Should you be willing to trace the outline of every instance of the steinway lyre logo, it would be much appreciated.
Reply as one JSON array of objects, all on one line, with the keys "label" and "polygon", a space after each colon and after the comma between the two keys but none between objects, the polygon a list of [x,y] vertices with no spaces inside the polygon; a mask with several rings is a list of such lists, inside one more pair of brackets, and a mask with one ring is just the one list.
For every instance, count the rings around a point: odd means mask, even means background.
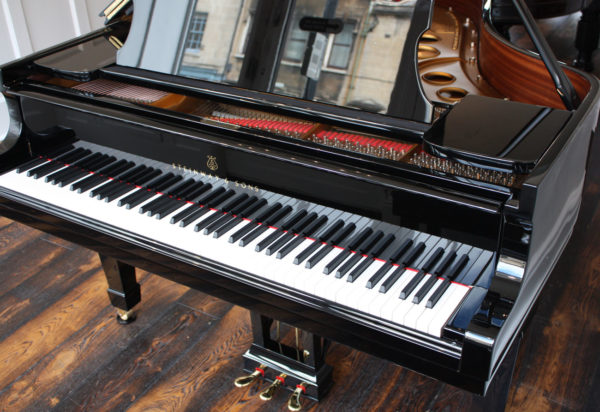
[{"label": "steinway lyre logo", "polygon": [[211,155],[207,155],[207,166],[211,171],[215,171],[218,169],[218,165],[216,157]]}]

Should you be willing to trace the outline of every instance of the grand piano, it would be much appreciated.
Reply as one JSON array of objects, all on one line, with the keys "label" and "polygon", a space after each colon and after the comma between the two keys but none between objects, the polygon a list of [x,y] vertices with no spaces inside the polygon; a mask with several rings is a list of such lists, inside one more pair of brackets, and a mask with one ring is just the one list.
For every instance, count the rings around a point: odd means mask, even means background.
[{"label": "grand piano", "polygon": [[134,268],[141,268],[250,309],[255,341],[244,356],[247,374],[234,381],[240,387],[262,378],[272,383],[260,395],[268,400],[279,386],[292,391],[288,407],[297,411],[302,396],[320,400],[334,383],[326,359],[328,344],[334,340],[483,396],[497,386],[506,391],[521,334],[568,239],[578,215],[589,145],[596,129],[599,106],[597,79],[556,62],[522,0],[513,1],[539,53],[517,49],[497,34],[489,20],[490,8],[480,1],[254,0],[215,1],[117,0],[105,9],[106,27],[0,67],[1,90],[11,116],[8,132],[0,141],[0,214],[98,251],[108,282],[108,294],[121,323],[133,322],[141,295]]}]

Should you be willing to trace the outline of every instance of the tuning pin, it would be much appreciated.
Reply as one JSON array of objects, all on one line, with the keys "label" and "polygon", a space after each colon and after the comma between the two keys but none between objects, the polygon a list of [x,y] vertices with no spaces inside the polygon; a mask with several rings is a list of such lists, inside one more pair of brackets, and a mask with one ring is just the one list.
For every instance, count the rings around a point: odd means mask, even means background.
[{"label": "tuning pin", "polygon": [[290,397],[288,401],[288,409],[291,411],[297,411],[301,410],[302,406],[300,402],[300,398],[303,393],[305,394],[306,392],[306,383],[302,382],[302,383],[296,386],[296,388]]},{"label": "tuning pin", "polygon": [[249,385],[253,382],[260,376],[262,375],[264,378],[264,375],[266,367],[265,365],[260,365],[259,367],[255,368],[255,370],[252,374],[244,376],[239,377],[235,379],[234,383],[236,387],[244,387]]},{"label": "tuning pin", "polygon": [[268,388],[261,392],[259,396],[261,400],[267,401],[272,399],[273,396],[276,391],[281,385],[285,383],[285,379],[287,375],[282,373],[278,376],[276,376],[274,381],[272,383]]}]

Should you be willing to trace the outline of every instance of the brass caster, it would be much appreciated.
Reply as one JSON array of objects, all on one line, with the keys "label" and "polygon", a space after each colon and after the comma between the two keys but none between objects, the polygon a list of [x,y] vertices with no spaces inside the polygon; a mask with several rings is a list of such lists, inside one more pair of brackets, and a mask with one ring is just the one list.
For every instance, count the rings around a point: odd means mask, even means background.
[{"label": "brass caster", "polygon": [[261,400],[266,401],[268,401],[272,399],[275,393],[280,386],[285,383],[285,378],[288,376],[285,374],[279,374],[281,375],[275,377],[275,379],[269,387],[261,392],[259,396]]},{"label": "brass caster", "polygon": [[239,377],[235,379],[234,383],[236,387],[244,387],[249,385],[255,381],[259,376],[264,376],[265,371],[266,367],[265,365],[260,365],[259,367],[255,368],[255,371],[249,375]]},{"label": "brass caster", "polygon": [[117,313],[116,318],[119,324],[125,325],[128,324],[132,323],[136,318],[135,314],[132,310],[126,311],[121,309],[117,309]]},{"label": "brass caster", "polygon": [[306,393],[306,386],[305,388],[306,383],[302,383],[296,386],[296,388],[290,397],[288,401],[288,409],[291,411],[299,411],[302,409],[302,405],[300,402],[300,398],[303,393]]}]

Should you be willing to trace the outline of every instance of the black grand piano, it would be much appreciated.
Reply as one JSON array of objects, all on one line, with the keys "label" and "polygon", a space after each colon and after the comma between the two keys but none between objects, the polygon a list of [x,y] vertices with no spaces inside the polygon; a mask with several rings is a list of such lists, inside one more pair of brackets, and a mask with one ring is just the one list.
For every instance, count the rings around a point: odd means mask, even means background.
[{"label": "black grand piano", "polygon": [[489,20],[490,11],[481,1],[293,0],[134,0],[116,0],[103,12],[107,21],[104,28],[0,67],[1,90],[10,114],[9,132],[0,139],[0,214],[98,251],[107,277],[109,296],[121,323],[132,322],[141,295],[134,268],[139,267],[250,309],[255,341],[244,356],[247,374],[234,382],[240,387],[262,377],[273,383],[260,396],[267,400],[279,386],[293,391],[288,407],[298,410],[301,396],[322,399],[333,382],[325,360],[329,341],[337,341],[472,392],[486,394],[492,385],[508,386],[497,371],[507,367],[509,380],[520,334],[571,233],[579,210],[589,144],[596,128],[598,113],[598,80],[555,61],[522,0],[513,1],[539,52],[516,49],[497,34]]}]

